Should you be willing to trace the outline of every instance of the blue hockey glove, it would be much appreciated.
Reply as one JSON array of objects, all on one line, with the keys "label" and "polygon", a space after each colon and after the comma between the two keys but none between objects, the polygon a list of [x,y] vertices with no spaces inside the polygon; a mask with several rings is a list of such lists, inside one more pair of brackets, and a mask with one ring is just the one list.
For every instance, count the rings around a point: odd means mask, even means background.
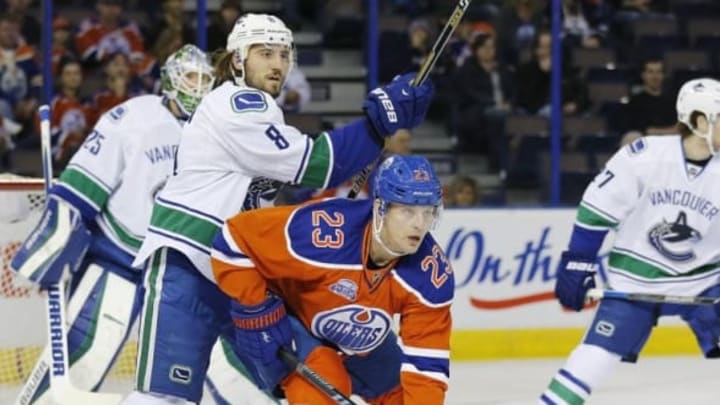
[{"label": "blue hockey glove", "polygon": [[11,268],[19,274],[43,287],[58,283],[67,269],[71,272],[75,272],[79,267],[91,240],[91,234],[86,228],[78,210],[67,202],[51,195],[48,199],[45,209],[39,223],[26,239],[12,259]]},{"label": "blue hockey glove", "polygon": [[421,124],[425,117],[434,93],[434,86],[428,78],[421,86],[413,87],[410,83],[415,77],[415,72],[396,77],[390,84],[372,90],[363,104],[363,108],[370,124],[378,135],[384,137],[392,136],[400,128],[411,129]]},{"label": "blue hockey glove", "polygon": [[555,294],[562,305],[575,311],[579,311],[583,308],[587,291],[596,286],[594,276],[597,270],[597,257],[585,255],[568,251],[564,251],[562,255],[557,271],[557,278],[555,288]]},{"label": "blue hockey glove", "polygon": [[254,363],[247,368],[254,376],[260,389],[272,389],[278,385],[282,379],[290,373],[291,369],[279,357],[278,352],[281,347],[293,352],[293,335],[290,323],[282,300],[276,296],[271,296],[266,301],[259,305],[251,307],[245,306],[234,300],[231,307],[231,315],[236,327],[235,334],[237,351]]}]

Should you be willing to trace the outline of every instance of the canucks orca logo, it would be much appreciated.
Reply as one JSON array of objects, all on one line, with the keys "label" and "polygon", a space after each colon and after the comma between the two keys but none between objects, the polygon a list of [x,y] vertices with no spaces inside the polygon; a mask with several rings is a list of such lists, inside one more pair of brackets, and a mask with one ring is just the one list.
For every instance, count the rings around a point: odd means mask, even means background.
[{"label": "canucks orca logo", "polygon": [[275,198],[279,190],[282,183],[278,181],[263,177],[255,177],[248,188],[242,210],[246,211],[271,205]]},{"label": "canucks orca logo", "polygon": [[314,316],[311,327],[314,335],[330,341],[347,354],[366,353],[378,347],[384,340],[391,329],[392,319],[386,312],[378,308],[368,307],[357,305],[348,305],[319,313]]},{"label": "canucks orca logo", "polygon": [[651,229],[648,235],[649,241],[663,256],[675,261],[687,261],[695,258],[695,254],[692,249],[692,244],[703,238],[699,232],[688,225],[685,212],[681,211],[674,222],[668,222],[663,219],[662,223],[658,224]]}]

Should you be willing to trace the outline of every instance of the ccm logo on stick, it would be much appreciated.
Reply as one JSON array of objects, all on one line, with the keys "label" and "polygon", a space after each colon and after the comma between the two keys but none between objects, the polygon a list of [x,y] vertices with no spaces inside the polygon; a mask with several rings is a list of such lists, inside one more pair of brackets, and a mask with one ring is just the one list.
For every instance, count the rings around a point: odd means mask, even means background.
[{"label": "ccm logo on stick", "polygon": [[397,123],[397,115],[394,107],[389,97],[384,90],[380,88],[377,88],[371,92],[377,95],[379,100],[380,100],[382,105],[386,112],[389,121],[393,123]]}]

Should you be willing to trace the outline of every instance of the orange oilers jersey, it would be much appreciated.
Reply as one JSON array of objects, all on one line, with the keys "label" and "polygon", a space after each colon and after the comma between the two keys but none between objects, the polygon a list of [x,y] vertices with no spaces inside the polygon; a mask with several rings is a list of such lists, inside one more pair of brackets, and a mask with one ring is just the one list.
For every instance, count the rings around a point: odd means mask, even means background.
[{"label": "orange oilers jersey", "polygon": [[75,46],[82,60],[103,61],[109,56],[118,52],[128,55],[133,62],[144,58],[144,50],[143,39],[136,24],[129,21],[121,22],[118,27],[108,28],[100,24],[98,20],[94,18],[89,18],[82,21],[80,25],[79,30],[75,37]]},{"label": "orange oilers jersey", "polygon": [[404,354],[401,369],[404,404],[443,404],[449,376],[449,340],[451,329],[450,307],[454,291],[454,280],[451,265],[441,248],[428,233],[415,254],[399,258],[381,270],[368,270],[367,262],[371,237],[371,200],[330,199],[298,206],[287,206],[247,211],[227,220],[214,242],[211,257],[214,274],[221,289],[245,305],[255,305],[264,300],[266,288],[282,297],[289,311],[296,316],[313,335],[349,355],[370,352],[380,344],[394,327],[393,316],[399,315],[399,343]]},{"label": "orange oilers jersey", "polygon": [[83,142],[89,130],[89,124],[93,118],[92,109],[76,98],[72,97],[68,97],[61,94],[55,96],[52,101],[51,107],[51,129],[53,150],[57,159],[63,159],[68,151],[73,150]]}]

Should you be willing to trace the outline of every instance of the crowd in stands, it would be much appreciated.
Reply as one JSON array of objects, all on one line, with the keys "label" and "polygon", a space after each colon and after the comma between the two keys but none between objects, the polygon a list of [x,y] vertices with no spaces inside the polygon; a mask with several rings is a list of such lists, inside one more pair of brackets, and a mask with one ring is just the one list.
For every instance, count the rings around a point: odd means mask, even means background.
[{"label": "crowd in stands", "polygon": [[[681,82],[697,76],[716,76],[720,67],[720,2],[709,0],[562,0],[561,78],[563,127],[563,158],[582,154],[582,167],[568,167],[572,172],[593,173],[622,142],[642,135],[675,133],[674,97]],[[445,129],[442,135],[457,141],[451,153],[476,155],[487,160],[485,173],[460,173],[450,200],[457,205],[483,204],[475,174],[497,174],[504,187],[544,187],[544,154],[549,153],[550,84],[553,67],[550,0],[490,0],[474,2],[430,75],[438,90],[427,119]],[[55,92],[52,103],[53,153],[60,169],[86,136],[101,113],[132,96],[158,91],[159,66],[170,53],[196,38],[195,18],[181,0],[152,2],[113,0],[55,0],[55,7],[70,12],[76,18],[55,17],[52,29],[52,67]],[[0,0],[0,58],[0,170],[13,170],[13,150],[38,147],[36,111],[41,99],[39,0]],[[380,82],[390,81],[395,74],[418,69],[455,4],[448,0],[393,0],[380,2]],[[365,4],[362,0],[281,0],[279,13],[293,29],[323,32],[323,48],[364,48]],[[208,18],[207,48],[212,51],[222,45],[236,18],[245,11],[241,0],[225,0]],[[279,101],[288,112],[299,113],[312,97],[312,87],[300,69],[296,69]]]},{"label": "crowd in stands", "polygon": [[[580,181],[583,187],[569,186],[564,202],[576,202],[585,184],[622,142],[641,136],[676,133],[675,96],[680,85],[688,79],[705,76],[716,77],[720,68],[720,2],[707,0],[562,0],[561,106],[564,119],[562,155],[569,162],[561,165],[571,175],[563,177],[563,181]],[[434,74],[444,110],[436,116],[444,117],[448,135],[457,137],[456,153],[486,155],[489,173],[497,173],[506,187],[548,187],[544,154],[549,154],[550,83],[553,67],[550,1],[542,0],[479,1],[472,5],[449,46],[448,58]],[[395,1],[395,12],[415,14],[404,34],[388,29],[381,34],[381,48],[393,49],[394,57],[382,58],[384,79],[410,61],[408,69],[428,52],[427,42],[422,41],[428,34],[417,34],[423,29],[431,36],[445,21],[450,12],[443,2],[423,1]],[[401,55],[394,49],[408,49]]]}]

